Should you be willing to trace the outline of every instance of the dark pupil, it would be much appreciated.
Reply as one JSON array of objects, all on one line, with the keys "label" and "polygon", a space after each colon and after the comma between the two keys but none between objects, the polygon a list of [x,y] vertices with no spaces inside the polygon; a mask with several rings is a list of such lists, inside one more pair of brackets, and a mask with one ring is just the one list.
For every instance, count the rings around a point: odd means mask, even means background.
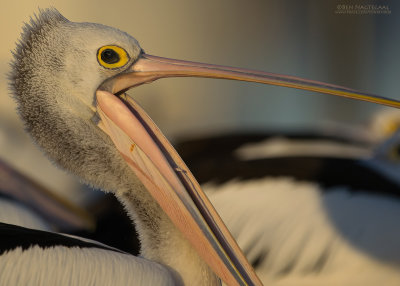
[{"label": "dark pupil", "polygon": [[109,64],[113,64],[119,62],[120,58],[119,56],[114,50],[110,49],[104,49],[101,54],[101,58],[105,63]]}]

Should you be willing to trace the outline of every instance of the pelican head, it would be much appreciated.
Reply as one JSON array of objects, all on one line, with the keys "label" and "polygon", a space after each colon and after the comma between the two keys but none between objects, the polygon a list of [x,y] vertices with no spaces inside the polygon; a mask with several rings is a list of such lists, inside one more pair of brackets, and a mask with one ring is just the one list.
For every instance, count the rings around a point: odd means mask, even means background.
[{"label": "pelican head", "polygon": [[[46,9],[24,26],[22,35],[15,51],[10,78],[10,86],[18,105],[18,109],[27,130],[50,158],[68,170],[82,178],[87,182],[97,187],[107,190],[121,189],[99,175],[107,169],[114,169],[117,176],[121,167],[116,168],[117,162],[113,156],[106,158],[114,148],[109,149],[112,144],[108,137],[91,120],[95,114],[95,93],[102,82],[122,72],[139,58],[141,49],[137,41],[128,34],[117,29],[99,24],[70,22],[55,9]],[[118,55],[125,62],[118,64],[112,63]],[[94,161],[99,164],[89,164]]]},{"label": "pelican head", "polygon": [[[71,107],[75,110],[79,110],[84,118],[90,117],[92,113],[94,100],[93,95],[102,82],[122,72],[139,58],[141,49],[136,39],[118,29],[95,23],[78,23],[70,22],[54,9],[47,9],[31,20],[29,24],[25,25],[21,39],[14,54],[13,71],[11,76],[15,94],[23,99],[26,93],[28,97],[36,96],[28,101],[39,100],[46,96],[51,96],[44,101],[39,104],[62,105]],[[22,107],[27,101],[19,101]],[[87,110],[83,111],[82,102]],[[112,63],[119,58],[119,63]],[[25,81],[30,81],[29,88]],[[64,93],[69,95],[63,97]]]},{"label": "pelican head", "polygon": [[348,97],[399,107],[397,102],[342,87],[294,77],[227,67],[167,59],[145,54],[135,39],[129,35],[117,29],[98,24],[70,22],[55,9],[47,9],[42,11],[26,25],[14,54],[10,79],[10,86],[27,130],[51,160],[95,187],[114,192],[137,225],[142,245],[142,255],[169,266],[185,284],[210,285],[218,284],[214,272],[229,285],[262,285],[256,275],[192,175],[160,131],[137,104],[131,98],[124,96],[124,91],[135,86],[164,77],[183,76],[208,77],[241,80],[298,88]]}]

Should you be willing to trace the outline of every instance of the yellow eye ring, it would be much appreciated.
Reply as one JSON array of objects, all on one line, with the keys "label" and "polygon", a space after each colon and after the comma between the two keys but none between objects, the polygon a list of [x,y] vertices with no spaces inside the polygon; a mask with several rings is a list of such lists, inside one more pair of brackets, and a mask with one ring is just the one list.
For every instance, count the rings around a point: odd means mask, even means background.
[{"label": "yellow eye ring", "polygon": [[129,62],[130,58],[126,51],[122,48],[114,45],[107,45],[98,49],[97,55],[97,59],[100,65],[108,69],[114,69],[119,68],[125,65]]}]

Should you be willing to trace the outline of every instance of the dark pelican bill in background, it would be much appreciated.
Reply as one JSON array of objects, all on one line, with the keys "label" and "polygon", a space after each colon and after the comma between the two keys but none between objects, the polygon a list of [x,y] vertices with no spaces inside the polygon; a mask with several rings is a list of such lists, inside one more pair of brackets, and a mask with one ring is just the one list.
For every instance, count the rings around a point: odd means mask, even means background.
[{"label": "dark pelican bill in background", "polygon": [[219,216],[193,176],[175,150],[150,118],[133,99],[124,95],[124,91],[130,88],[162,78],[169,77],[202,77],[239,80],[290,87],[346,97],[394,107],[400,108],[400,102],[343,87],[295,77],[236,68],[175,60],[142,54],[140,58],[126,71],[102,84],[96,93],[97,101],[97,110],[101,120],[98,124],[110,137],[128,164],[180,231],[184,234],[201,256],[219,277],[229,285],[262,285],[259,279]]}]

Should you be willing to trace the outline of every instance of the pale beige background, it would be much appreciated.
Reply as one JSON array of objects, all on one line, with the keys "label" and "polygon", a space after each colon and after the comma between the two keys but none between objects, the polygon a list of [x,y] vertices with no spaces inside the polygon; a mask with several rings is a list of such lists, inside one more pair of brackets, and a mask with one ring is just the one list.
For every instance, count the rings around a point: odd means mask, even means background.
[{"label": "pale beige background", "polygon": [[[51,188],[71,193],[73,199],[80,200],[80,195],[71,191],[77,187],[68,177],[54,168],[29,141],[15,113],[13,102],[9,98],[4,74],[8,71],[8,63],[23,21],[27,21],[38,8],[55,7],[70,20],[96,22],[114,26],[126,31],[137,38],[147,53],[168,57],[244,67],[301,76],[343,85],[399,99],[400,52],[400,7],[397,1],[370,1],[388,4],[393,14],[389,16],[344,16],[335,14],[337,4],[348,3],[352,1],[240,1],[218,0],[187,1],[183,0],[125,1],[42,0],[38,1],[2,1],[0,13],[0,34],[2,38],[0,52],[0,157],[38,179]],[[192,135],[231,130],[279,128],[309,126],[325,121],[336,121],[362,125],[376,108],[371,104],[354,102],[333,97],[275,87],[227,81],[200,79],[169,79],[138,88],[131,93],[145,108],[170,139]]]}]

